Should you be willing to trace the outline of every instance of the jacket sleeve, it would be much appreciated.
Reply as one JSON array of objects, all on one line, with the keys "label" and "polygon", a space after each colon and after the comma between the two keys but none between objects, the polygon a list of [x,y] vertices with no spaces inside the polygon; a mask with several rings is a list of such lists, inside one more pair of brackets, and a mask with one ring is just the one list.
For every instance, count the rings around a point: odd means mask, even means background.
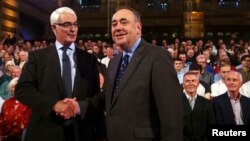
[{"label": "jacket sleeve", "polygon": [[39,89],[38,82],[38,78],[40,74],[37,72],[41,72],[39,70],[39,64],[40,66],[36,52],[30,52],[29,55],[28,61],[24,66],[22,70],[22,73],[15,88],[15,96],[17,100],[18,100],[32,109],[32,111],[33,111],[42,115],[45,116],[49,115],[53,107],[57,101],[57,99],[52,99],[54,98],[49,97],[49,94],[45,94],[40,90]]}]

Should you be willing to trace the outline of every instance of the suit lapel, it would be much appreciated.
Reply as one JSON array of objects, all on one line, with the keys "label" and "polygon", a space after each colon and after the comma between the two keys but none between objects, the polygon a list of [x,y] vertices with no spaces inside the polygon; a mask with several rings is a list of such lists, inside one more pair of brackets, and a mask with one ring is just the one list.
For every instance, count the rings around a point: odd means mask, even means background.
[{"label": "suit lapel", "polygon": [[[109,67],[114,69],[111,69],[110,73],[109,77],[110,75],[111,84],[112,84],[111,88],[113,88],[115,83],[116,76],[118,72],[120,62],[121,62],[122,57],[122,53],[121,53],[117,55],[117,59],[114,59],[114,61],[113,66],[111,66]],[[113,93],[113,90],[112,91]]]},{"label": "suit lapel", "polygon": [[[75,74],[74,84],[73,91],[73,95],[71,96],[76,97],[77,97],[77,94],[79,87],[83,87],[84,85],[85,84],[81,84],[81,80],[82,76],[80,74],[80,68],[86,68],[81,70],[83,74],[86,74],[86,72],[83,72],[87,70],[86,65],[87,67],[85,60],[87,59],[84,59],[80,58],[84,56],[82,55],[80,55],[80,50],[78,50],[77,46],[75,52],[74,56],[74,59],[76,68],[75,71],[76,71]],[[80,67],[81,66],[83,67]]]},{"label": "suit lapel", "polygon": [[[131,76],[132,76],[134,71],[138,65],[143,55],[144,46],[145,45],[141,43],[143,42],[141,42],[138,47],[135,51],[132,57],[130,62],[127,67],[127,68],[119,85],[119,87],[117,91],[117,96],[112,100],[112,104],[114,105],[122,92],[123,89],[125,88],[126,84]],[[118,64],[116,68],[116,73],[119,66],[119,62],[122,57],[121,56],[118,62],[115,62]]]},{"label": "suit lapel", "polygon": [[246,120],[247,118],[246,119],[247,116],[248,111],[249,113],[248,109],[249,109],[247,102],[246,103],[245,98],[242,94],[240,100],[240,101],[242,113],[242,119],[244,123],[244,124],[248,124],[250,123]]},{"label": "suit lapel", "polygon": [[78,91],[76,91],[80,85],[79,84],[81,77],[79,73],[79,69],[77,67],[76,69],[74,83],[73,92],[72,97],[76,97],[77,96],[76,92]]},{"label": "suit lapel", "polygon": [[184,111],[188,113],[192,112],[192,110],[188,100],[185,94],[183,92],[182,100],[183,98],[183,107]]},{"label": "suit lapel", "polygon": [[[228,95],[228,93],[227,93],[223,94],[223,96],[225,98],[221,99],[224,101],[221,103],[224,103],[223,107],[224,109],[222,110],[226,112],[224,113],[228,113],[228,118],[232,117],[233,114],[234,116],[232,105],[230,99]],[[234,122],[234,119],[230,119],[233,120]]]},{"label": "suit lapel", "polygon": [[[50,68],[52,68],[52,71],[55,81],[56,82],[58,87],[60,91],[60,93],[64,93],[65,92],[64,89],[62,80],[61,75],[61,69],[59,59],[59,57],[55,46],[53,47],[51,47],[50,51],[49,49],[48,59],[51,60],[51,63],[48,64],[50,64]],[[64,97],[67,95],[65,94],[62,96]]]},{"label": "suit lapel", "polygon": [[202,104],[202,100],[200,96],[198,94],[197,97],[195,101],[194,108],[193,106],[193,111],[196,111],[199,110],[202,106],[203,108]]},{"label": "suit lapel", "polygon": [[108,95],[107,96],[107,102],[111,104],[112,103],[113,91],[114,86],[115,82],[115,79],[119,68],[119,64],[122,58],[122,53],[120,53],[116,56],[115,57],[115,58],[110,61],[114,61],[111,63],[110,62],[108,69],[111,69],[109,70],[108,71],[109,74],[106,76],[110,77],[107,79],[109,79],[111,83],[110,82],[110,87],[111,89],[109,93],[112,93]]}]

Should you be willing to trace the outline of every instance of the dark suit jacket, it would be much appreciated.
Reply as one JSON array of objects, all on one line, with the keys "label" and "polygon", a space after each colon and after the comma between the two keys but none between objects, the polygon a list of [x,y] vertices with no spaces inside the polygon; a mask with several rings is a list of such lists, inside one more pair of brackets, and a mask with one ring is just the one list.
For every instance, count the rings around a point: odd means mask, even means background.
[{"label": "dark suit jacket", "polygon": [[106,78],[107,83],[106,88],[106,102],[107,124],[107,133],[108,141],[135,141],[140,139],[140,141],[152,141],[150,140],[159,141],[182,141],[182,119],[181,88],[178,82],[176,72],[173,67],[173,62],[169,53],[164,49],[148,44],[143,39],[135,51],[120,83],[117,93],[118,96],[112,99],[112,93],[116,74],[118,70],[119,64],[122,57],[121,53],[117,55],[112,59],[110,61]]},{"label": "dark suit jacket", "polygon": [[[66,96],[61,76],[60,64],[58,54],[55,47],[51,47],[35,51],[29,53],[29,60],[24,67],[15,91],[15,97],[20,101],[32,109],[31,119],[27,129],[25,141],[65,141],[65,132],[63,127],[65,120],[59,116],[57,116],[52,110],[57,101],[64,99]],[[85,140],[90,141],[93,136],[92,128],[94,111],[94,107],[92,104],[91,100],[99,91],[99,82],[97,65],[95,57],[77,48],[75,52],[76,69],[76,73],[73,91],[73,95],[77,100],[80,106],[80,115],[72,119],[75,130],[74,135],[75,133],[76,140]]]},{"label": "dark suit jacket", "polygon": [[[227,92],[225,94],[218,96],[212,99],[215,113],[216,119],[217,124],[236,124],[234,116],[233,109],[231,104],[230,99]],[[244,124],[250,124],[250,99],[246,97],[243,95],[241,95],[240,102],[242,111],[242,115]]]},{"label": "dark suit jacket", "polygon": [[216,124],[215,123],[215,117],[213,109],[212,102],[198,95],[197,94],[197,98],[195,102],[194,108],[192,111],[189,102],[185,94],[184,93],[182,97],[183,103],[183,117],[184,125],[183,129],[184,141],[203,141],[207,139],[207,135],[208,125]]}]

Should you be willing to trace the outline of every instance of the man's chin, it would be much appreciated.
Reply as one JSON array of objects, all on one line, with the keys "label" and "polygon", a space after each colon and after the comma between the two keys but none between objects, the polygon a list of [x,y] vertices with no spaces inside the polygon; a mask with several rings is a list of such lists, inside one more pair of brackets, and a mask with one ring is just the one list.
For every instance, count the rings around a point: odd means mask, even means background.
[{"label": "man's chin", "polygon": [[115,42],[118,46],[122,46],[126,44],[127,43],[123,40],[116,40],[116,42]]},{"label": "man's chin", "polygon": [[73,43],[77,40],[74,38],[72,38],[66,41],[69,43]]}]

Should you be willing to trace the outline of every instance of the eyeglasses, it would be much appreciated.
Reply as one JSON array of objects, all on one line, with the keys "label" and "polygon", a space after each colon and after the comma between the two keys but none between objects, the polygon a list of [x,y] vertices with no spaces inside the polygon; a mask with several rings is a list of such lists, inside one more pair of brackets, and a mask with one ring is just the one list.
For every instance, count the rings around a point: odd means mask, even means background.
[{"label": "eyeglasses", "polygon": [[244,59],[246,60],[242,60],[245,61],[250,62],[250,59]]},{"label": "eyeglasses", "polygon": [[69,22],[66,22],[62,23],[55,23],[55,25],[58,25],[64,28],[67,28],[68,29],[72,27],[73,25],[74,28],[78,28],[79,26],[79,24],[77,22],[73,23]]}]

